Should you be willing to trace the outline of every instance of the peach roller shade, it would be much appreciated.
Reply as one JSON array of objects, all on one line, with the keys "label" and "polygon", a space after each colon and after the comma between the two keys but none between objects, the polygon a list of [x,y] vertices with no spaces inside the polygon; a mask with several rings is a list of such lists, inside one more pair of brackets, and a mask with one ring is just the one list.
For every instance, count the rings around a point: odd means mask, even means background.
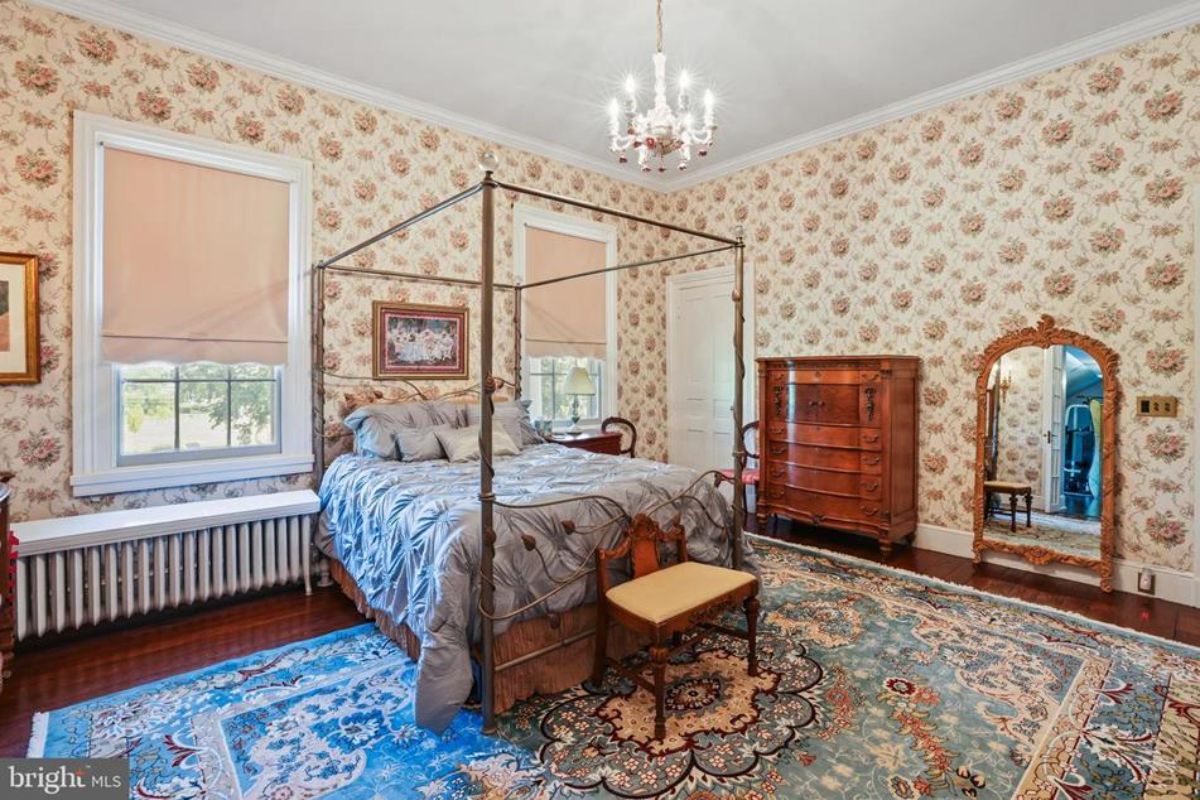
[{"label": "peach roller shade", "polygon": [[109,148],[104,152],[102,337],[104,359],[120,364],[152,361],[284,364],[287,359],[289,257],[289,185],[284,182]]},{"label": "peach roller shade", "polygon": [[[532,357],[557,356],[582,356],[603,359],[607,351],[605,275],[594,275],[523,291],[524,353]],[[525,284],[606,266],[606,244],[602,242],[530,227],[526,229]]]}]

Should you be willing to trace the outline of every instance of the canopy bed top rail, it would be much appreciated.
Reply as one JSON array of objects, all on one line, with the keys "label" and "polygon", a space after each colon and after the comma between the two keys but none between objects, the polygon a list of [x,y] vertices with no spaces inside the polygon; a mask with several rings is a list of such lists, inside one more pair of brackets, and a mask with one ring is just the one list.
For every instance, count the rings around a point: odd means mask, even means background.
[{"label": "canopy bed top rail", "polygon": [[320,262],[316,265],[318,269],[322,269],[396,234],[424,220],[432,217],[466,199],[478,194],[484,188],[481,182],[422,211],[358,243],[335,255]]},{"label": "canopy bed top rail", "polygon": [[[479,279],[411,273],[356,267],[337,264],[319,264],[315,267],[321,271],[361,275],[365,277],[455,285],[475,287],[481,287],[484,283]],[[500,283],[494,283],[493,288],[497,290],[516,290],[523,287],[514,284]]]},{"label": "canopy bed top rail", "polygon": [[492,180],[497,188],[562,204],[651,226],[732,246],[742,246],[740,238],[731,238],[656,220],[621,210],[553,193],[513,184]]},{"label": "canopy bed top rail", "polygon": [[526,290],[563,282],[579,278],[635,268],[662,264],[684,259],[714,254],[734,250],[738,245],[725,245],[708,249],[631,262],[605,267],[591,269],[568,275],[551,278],[519,285],[519,289]]},{"label": "canopy bed top rail", "polygon": [[[517,291],[532,289],[585,277],[642,267],[653,266],[685,259],[712,255],[735,250],[738,245],[724,245],[716,247],[589,269],[575,273],[523,284],[493,283],[493,290]],[[391,279],[479,287],[484,283],[478,279],[401,272],[323,263],[315,265],[318,270],[385,279]]]}]

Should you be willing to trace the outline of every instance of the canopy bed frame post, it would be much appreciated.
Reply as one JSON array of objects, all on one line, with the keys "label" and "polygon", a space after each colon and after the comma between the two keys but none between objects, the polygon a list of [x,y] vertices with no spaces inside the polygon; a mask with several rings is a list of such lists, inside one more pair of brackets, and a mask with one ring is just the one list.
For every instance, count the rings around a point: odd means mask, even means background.
[{"label": "canopy bed frame post", "polygon": [[480,396],[481,418],[479,436],[480,464],[480,509],[482,542],[481,573],[482,660],[481,695],[484,734],[494,734],[496,730],[494,694],[495,666],[494,639],[494,595],[493,572],[495,543],[494,518],[492,415],[496,380],[492,374],[493,363],[494,305],[494,193],[496,185],[492,175],[498,163],[494,154],[485,153],[479,163],[484,172],[482,196],[480,351],[480,378],[482,385]]},{"label": "canopy bed frame post", "polygon": [[516,284],[513,288],[513,327],[514,349],[513,374],[513,391],[516,399],[520,400],[522,396],[523,379],[522,372],[523,357],[522,348],[522,285]]},{"label": "canopy bed frame post", "polygon": [[311,415],[316,459],[314,474],[315,488],[320,489],[325,468],[325,374],[324,370],[325,354],[325,271],[323,263],[315,263],[314,269],[315,274],[311,283],[312,290],[313,338],[313,366],[312,373],[314,382],[313,407]]},{"label": "canopy bed frame post", "polygon": [[743,528],[744,514],[742,484],[746,455],[745,439],[741,433],[744,413],[743,401],[745,375],[744,348],[744,235],[742,226],[735,228],[736,245],[734,251],[734,335],[733,339],[735,374],[733,417],[735,435],[733,454],[734,467],[733,496],[733,527],[731,531],[732,562],[734,570],[741,570],[743,561]]}]

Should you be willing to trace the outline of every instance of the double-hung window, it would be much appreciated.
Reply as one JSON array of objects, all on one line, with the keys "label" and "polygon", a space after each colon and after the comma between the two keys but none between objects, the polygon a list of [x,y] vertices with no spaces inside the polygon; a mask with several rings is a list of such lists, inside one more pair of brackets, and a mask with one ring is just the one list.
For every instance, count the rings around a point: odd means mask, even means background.
[{"label": "double-hung window", "polygon": [[[616,232],[614,227],[528,205],[518,205],[514,211],[516,272],[521,291],[522,354],[522,390],[534,419],[552,421],[556,429],[569,426],[577,402],[581,425],[597,427],[603,418],[616,412],[617,385],[616,358],[616,273],[605,273],[576,278],[572,275],[616,264]],[[592,394],[569,395],[567,376],[574,367],[582,367],[591,378]]]},{"label": "double-hung window", "polygon": [[302,473],[312,470],[308,259],[310,167],[306,161],[79,112],[75,113],[76,203],[74,443],[73,491],[81,496]]},{"label": "double-hung window", "polygon": [[197,362],[178,365],[155,363],[118,367],[118,466],[186,461],[207,458],[271,454],[280,452],[281,444],[279,436],[281,367],[259,364],[226,365],[209,362]]},{"label": "double-hung window", "polygon": [[[603,410],[605,360],[595,358],[574,356],[548,356],[528,358],[528,392],[527,397],[531,399],[530,412],[533,418],[552,420],[559,426],[566,424],[572,417],[574,401],[578,401],[580,424],[584,426],[598,426],[607,412]],[[595,394],[573,397],[565,392],[564,385],[568,372],[576,366],[585,368],[591,377],[596,390]]]}]

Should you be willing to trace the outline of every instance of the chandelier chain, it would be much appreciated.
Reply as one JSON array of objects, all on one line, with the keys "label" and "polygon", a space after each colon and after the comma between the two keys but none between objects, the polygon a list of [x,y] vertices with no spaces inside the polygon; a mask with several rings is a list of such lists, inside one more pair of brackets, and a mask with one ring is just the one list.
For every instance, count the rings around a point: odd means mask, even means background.
[{"label": "chandelier chain", "polygon": [[663,52],[663,17],[662,0],[657,0],[656,21],[656,48],[659,53]]}]

